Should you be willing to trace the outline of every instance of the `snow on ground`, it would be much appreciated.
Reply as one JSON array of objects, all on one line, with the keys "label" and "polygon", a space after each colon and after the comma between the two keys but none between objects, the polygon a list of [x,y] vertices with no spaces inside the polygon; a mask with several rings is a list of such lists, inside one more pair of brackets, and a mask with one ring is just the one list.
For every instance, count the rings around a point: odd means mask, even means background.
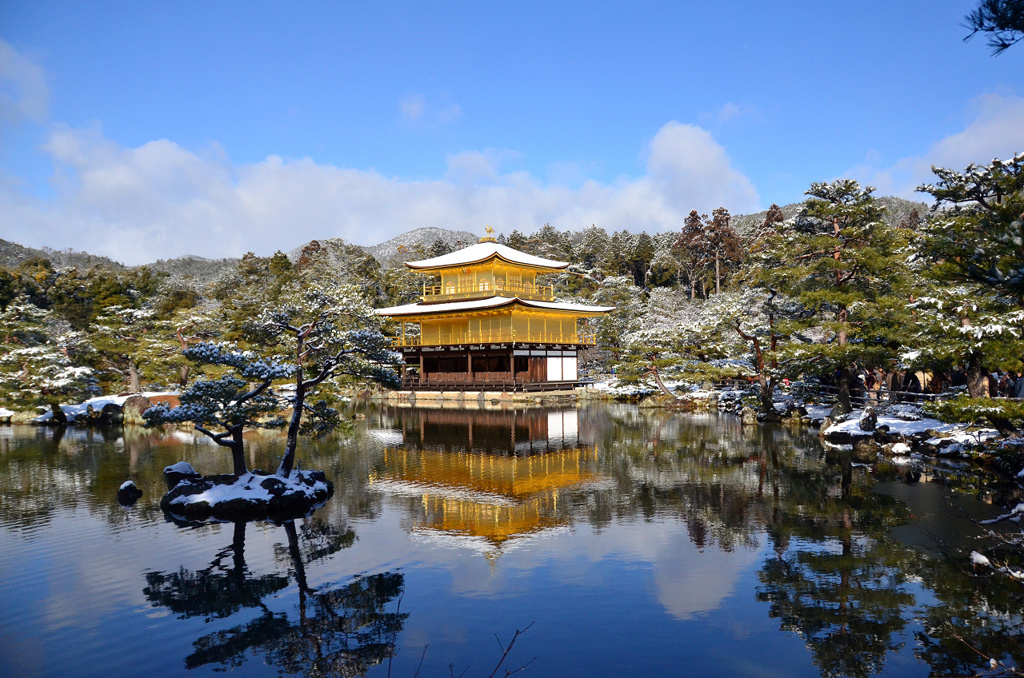
[{"label": "snow on ground", "polygon": [[[178,395],[177,392],[145,392],[136,394],[98,396],[77,404],[59,406],[70,422],[80,416],[85,416],[90,405],[96,410],[101,410],[107,403],[122,406],[127,399],[136,395],[147,397],[173,395]],[[52,419],[52,412],[47,412],[33,419],[31,423],[43,423]]]},{"label": "snow on ground", "polygon": [[5,418],[14,416],[16,413],[13,411],[0,407],[0,418]]},{"label": "snow on ground", "polygon": [[593,382],[591,386],[594,390],[613,396],[626,397],[646,395],[655,391],[652,388],[638,384],[624,385],[616,378],[612,377],[607,379]]},{"label": "snow on ground", "polygon": [[[906,437],[919,436],[931,429],[942,437],[933,437],[925,442],[934,445],[952,439],[955,443],[968,444],[976,444],[1000,436],[995,429],[977,429],[968,431],[968,425],[963,423],[945,423],[936,419],[925,417],[909,420],[893,414],[879,414],[877,418],[877,426],[888,425],[890,434],[900,434]],[[860,430],[859,423],[863,410],[854,410],[843,421],[833,424],[823,433],[827,436],[833,433],[846,433],[852,436],[871,436],[873,432]]]},{"label": "snow on ground", "polygon": [[807,416],[813,421],[821,421],[831,413],[832,407],[831,405],[809,405],[805,407],[808,414]]}]

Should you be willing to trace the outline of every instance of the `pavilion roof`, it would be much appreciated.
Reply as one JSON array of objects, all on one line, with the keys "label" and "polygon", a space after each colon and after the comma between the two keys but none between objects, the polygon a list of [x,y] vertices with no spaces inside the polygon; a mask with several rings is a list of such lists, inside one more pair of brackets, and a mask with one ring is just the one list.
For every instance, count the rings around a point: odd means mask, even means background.
[{"label": "pavilion roof", "polygon": [[519,304],[527,307],[548,310],[572,312],[582,315],[599,315],[613,311],[615,307],[593,306],[569,303],[536,301],[521,299],[517,297],[502,297],[497,296],[484,299],[428,304],[417,303],[379,309],[375,310],[378,315],[390,317],[408,317],[495,309],[514,304]]},{"label": "pavilion roof", "polygon": [[477,243],[456,251],[438,257],[412,262],[404,262],[407,267],[417,270],[430,270],[469,265],[486,261],[493,258],[499,258],[508,262],[539,269],[558,270],[563,269],[569,266],[569,262],[565,262],[546,259],[524,253],[496,242],[491,241]]}]

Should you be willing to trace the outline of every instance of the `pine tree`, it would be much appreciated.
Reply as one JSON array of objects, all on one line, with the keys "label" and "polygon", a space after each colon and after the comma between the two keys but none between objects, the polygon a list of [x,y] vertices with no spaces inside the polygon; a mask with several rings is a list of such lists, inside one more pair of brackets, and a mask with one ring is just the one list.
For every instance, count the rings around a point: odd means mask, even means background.
[{"label": "pine tree", "polygon": [[966,16],[966,27],[972,31],[964,38],[965,42],[980,32],[989,34],[988,44],[994,55],[998,55],[1024,38],[1024,0],[981,0],[977,8]]},{"label": "pine tree", "polygon": [[192,422],[195,428],[221,446],[227,447],[231,452],[234,475],[247,474],[243,435],[245,428],[281,426],[283,422],[276,414],[281,405],[270,388],[275,381],[287,378],[293,374],[295,368],[274,358],[264,358],[253,352],[240,350],[235,346],[225,343],[202,342],[186,349],[183,355],[197,364],[223,368],[228,371],[220,377],[199,380],[179,395],[180,405],[171,409],[166,403],[160,403],[147,410],[143,415],[148,426],[175,423]]},{"label": "pine tree", "polygon": [[[396,389],[400,384],[396,369],[401,357],[390,350],[390,343],[380,330],[380,320],[353,286],[336,286],[329,288],[311,285],[304,292],[300,303],[266,310],[248,328],[249,336],[263,345],[288,350],[293,367],[294,389],[290,397],[292,413],[288,424],[286,450],[277,473],[287,478],[293,467],[299,431],[322,433],[332,430],[339,425],[338,413],[323,400],[310,407],[305,400],[325,381],[342,375],[356,380],[379,383]],[[303,426],[303,415],[309,417]]]},{"label": "pine tree", "polygon": [[62,398],[89,396],[97,391],[94,370],[83,363],[89,348],[83,334],[73,330],[50,311],[39,308],[30,302],[28,296],[21,296],[12,301],[0,314],[0,393],[5,401],[23,406],[48,404],[57,405]]},{"label": "pine tree", "polygon": [[902,287],[909,253],[906,235],[883,222],[883,210],[872,197],[873,187],[862,188],[853,180],[840,180],[830,183],[814,183],[807,192],[810,197],[796,220],[765,240],[763,249],[756,253],[754,275],[756,282],[768,290],[775,290],[799,302],[803,312],[778,324],[780,335],[799,337],[802,341],[788,346],[788,362],[796,372],[838,373],[841,406],[849,412],[849,367],[859,360],[878,366],[894,356],[903,336],[908,295]]},{"label": "pine tree", "polygon": [[706,224],[708,218],[706,214],[699,214],[696,210],[692,210],[686,218],[683,226],[672,248],[680,267],[680,273],[688,284],[691,299],[696,298],[696,285],[706,268],[708,260],[706,246],[707,241]]},{"label": "pine tree", "polygon": [[[997,294],[1009,297],[1018,305],[1024,306],[1024,152],[1008,160],[994,160],[987,166],[968,165],[963,172],[933,166],[938,182],[919,186],[917,190],[931,194],[935,200],[933,213],[924,230],[925,235],[924,252],[949,276],[982,284]],[[944,206],[950,206],[946,211],[937,211]]]},{"label": "pine tree", "polygon": [[919,340],[912,344],[919,362],[931,361],[943,370],[966,365],[969,394],[975,397],[987,396],[985,379],[991,369],[1018,371],[1024,367],[1020,344],[1024,334],[1024,154],[1018,154],[1008,161],[994,160],[988,166],[969,165],[963,172],[933,167],[940,181],[917,188],[935,197],[935,209],[922,230],[919,245],[921,270],[928,278],[915,303]]},{"label": "pine tree", "polygon": [[715,294],[719,294],[721,290],[721,279],[726,269],[730,269],[737,265],[743,258],[743,252],[740,239],[730,225],[730,215],[728,210],[723,207],[719,207],[713,211],[711,222],[706,227],[707,242],[706,246],[709,262],[713,258],[714,266]]}]

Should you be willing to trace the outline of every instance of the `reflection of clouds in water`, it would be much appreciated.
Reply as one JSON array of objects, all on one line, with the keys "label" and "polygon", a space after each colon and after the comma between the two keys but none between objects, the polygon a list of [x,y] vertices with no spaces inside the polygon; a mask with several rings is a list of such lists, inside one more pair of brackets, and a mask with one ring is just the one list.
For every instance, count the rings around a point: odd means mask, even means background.
[{"label": "reflection of clouds in water", "polygon": [[638,573],[644,571],[634,566],[639,563],[649,563],[653,572],[654,591],[658,601],[670,615],[679,620],[686,620],[697,614],[717,609],[734,590],[743,573],[756,565],[760,559],[760,550],[740,548],[727,552],[711,547],[700,550],[692,543],[685,525],[679,522],[646,523],[637,521],[617,523],[603,527],[600,532],[577,528],[571,541],[565,541],[553,559],[572,559],[572,569],[561,569],[565,583],[593,582],[596,586],[601,580],[602,561],[614,560],[634,564],[628,569]]},{"label": "reflection of clouds in water", "polygon": [[[405,515],[391,506],[373,523],[354,525],[359,538],[343,557],[353,571],[373,572],[388,569],[417,570],[425,563],[449,571],[449,593],[461,597],[507,598],[522,595],[533,586],[530,573],[544,568],[543,579],[550,585],[598,589],[606,584],[608,576],[634,576],[638,595],[647,589],[670,615],[681,621],[717,608],[734,590],[740,577],[759,562],[760,551],[739,547],[728,553],[709,546],[702,552],[691,542],[685,523],[674,521],[651,523],[643,521],[618,521],[598,529],[586,524],[543,530],[502,546],[496,559],[494,547],[484,540],[423,530],[397,528]],[[404,533],[405,539],[395,539],[396,533]]]},{"label": "reflection of clouds in water", "polygon": [[677,620],[686,620],[697,614],[717,609],[725,599],[733,593],[737,582],[744,571],[759,562],[760,551],[739,548],[727,553],[715,548],[706,548],[702,552],[688,539],[674,541],[656,557],[654,578],[659,603]]},{"label": "reflection of clouds in water", "polygon": [[398,429],[384,428],[371,428],[366,431],[366,436],[375,442],[387,446],[395,446],[404,444],[404,437],[402,431]]},{"label": "reflection of clouds in water", "polygon": [[412,540],[431,547],[462,549],[490,558],[497,558],[537,541],[544,537],[548,537],[561,532],[569,532],[569,527],[563,526],[544,527],[535,532],[519,534],[498,546],[484,537],[470,534],[456,534],[428,527],[420,526],[414,528],[411,534]]}]

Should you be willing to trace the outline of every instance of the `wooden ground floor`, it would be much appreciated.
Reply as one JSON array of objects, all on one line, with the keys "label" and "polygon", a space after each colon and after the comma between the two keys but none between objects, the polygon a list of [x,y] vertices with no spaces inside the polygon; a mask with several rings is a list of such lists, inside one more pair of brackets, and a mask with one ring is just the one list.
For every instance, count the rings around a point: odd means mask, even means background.
[{"label": "wooden ground floor", "polygon": [[579,384],[579,346],[563,344],[534,344],[503,343],[499,344],[473,344],[442,346],[409,346],[400,349],[405,360],[402,383],[402,388],[407,390],[524,391],[551,391],[571,389]]}]

